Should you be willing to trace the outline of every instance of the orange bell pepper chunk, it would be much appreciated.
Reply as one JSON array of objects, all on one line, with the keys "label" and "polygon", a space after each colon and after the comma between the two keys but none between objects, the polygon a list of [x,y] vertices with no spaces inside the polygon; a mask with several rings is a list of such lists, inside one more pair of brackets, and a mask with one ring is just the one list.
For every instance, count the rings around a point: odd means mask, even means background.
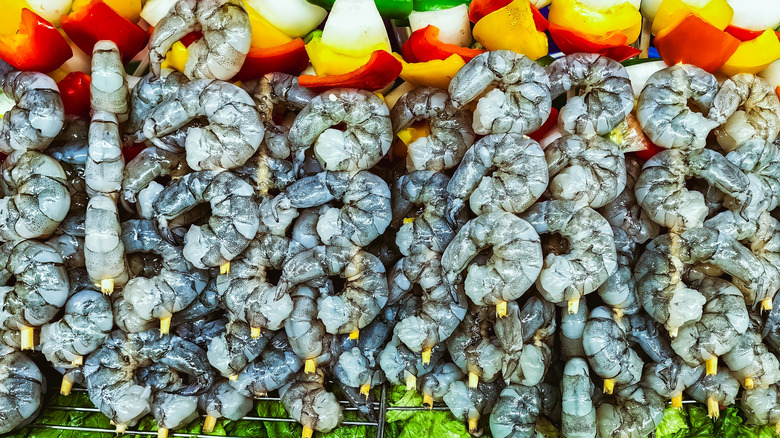
[{"label": "orange bell pepper chunk", "polygon": [[281,72],[293,75],[298,75],[308,66],[309,60],[303,39],[297,38],[285,44],[270,48],[263,48],[251,47],[244,62],[241,69],[233,78],[234,81],[245,81],[258,78],[268,73],[275,72]]},{"label": "orange bell pepper chunk", "polygon": [[626,44],[627,40],[626,35],[618,31],[611,31],[599,36],[587,34],[571,29],[564,28],[551,22],[549,29],[550,34],[557,47],[566,55],[579,52],[596,53],[610,58],[620,62],[638,55],[642,51]]},{"label": "orange bell pepper chunk", "polygon": [[48,72],[58,68],[74,54],[66,40],[52,24],[25,7],[21,12],[21,18],[17,32],[0,35],[0,58],[19,70]]},{"label": "orange bell pepper chunk", "polygon": [[345,74],[326,76],[304,75],[299,76],[298,80],[299,86],[313,88],[319,92],[334,88],[358,88],[371,91],[382,89],[397,78],[401,72],[403,67],[400,61],[387,51],[377,50],[372,53],[368,63],[353,71]]},{"label": "orange bell pepper chunk", "polygon": [[444,60],[455,54],[459,55],[467,62],[485,51],[481,49],[474,49],[441,42],[438,38],[439,30],[436,26],[429,25],[424,28],[419,29],[411,34],[409,38],[402,46],[402,52],[405,59],[409,62],[425,62],[433,60]]},{"label": "orange bell pepper chunk", "polygon": [[693,64],[711,73],[721,67],[734,53],[740,45],[740,41],[731,35],[719,29],[695,14],[690,14],[677,24],[663,30],[659,32],[655,39],[655,45],[660,55],[666,64],[671,65],[679,63]]}]

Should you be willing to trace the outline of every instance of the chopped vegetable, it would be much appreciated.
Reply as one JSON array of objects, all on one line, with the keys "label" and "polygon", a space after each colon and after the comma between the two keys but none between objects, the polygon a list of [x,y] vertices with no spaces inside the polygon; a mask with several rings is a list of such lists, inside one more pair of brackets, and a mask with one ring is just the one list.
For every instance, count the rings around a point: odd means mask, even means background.
[{"label": "chopped vegetable", "polygon": [[537,59],[547,54],[548,46],[546,34],[537,30],[530,4],[527,0],[513,0],[510,4],[489,14],[477,22],[473,30],[474,38],[484,47],[489,50],[498,50],[502,49],[511,50],[525,55],[532,59]]},{"label": "chopped vegetable", "polygon": [[115,11],[102,0],[92,0],[85,5],[77,9],[75,8],[66,16],[62,18],[62,28],[80,49],[86,53],[90,54],[96,42],[102,40],[112,40],[120,50],[124,63],[129,62],[146,44],[148,33]]},{"label": "chopped vegetable", "polygon": [[556,24],[550,23],[549,30],[551,37],[560,50],[565,54],[581,52],[597,53],[608,57],[620,62],[638,55],[642,51],[626,44],[626,38],[624,34],[616,31],[612,31],[602,35],[589,35],[575,30],[563,28]]},{"label": "chopped vegetable", "polygon": [[326,76],[321,76],[303,75],[299,77],[299,85],[304,87],[314,88],[321,92],[331,88],[359,88],[371,91],[380,90],[396,79],[402,71],[402,66],[401,62],[388,52],[381,50],[374,52],[369,60],[366,64],[352,72],[340,75]]},{"label": "chopped vegetable", "polygon": [[713,72],[722,66],[735,52],[740,44],[739,40],[714,26],[697,15],[691,13],[678,24],[660,32],[655,39],[655,45],[664,62],[669,65],[680,63],[687,63],[696,65],[709,72]]},{"label": "chopped vegetable", "polygon": [[248,53],[241,70],[237,73],[233,79],[244,81],[258,78],[268,73],[275,72],[280,72],[297,75],[307,68],[309,60],[307,53],[307,48],[302,39],[296,38],[288,43],[278,46],[270,48],[258,48],[252,47]]},{"label": "chopped vegetable", "polygon": [[402,47],[402,52],[406,60],[410,62],[424,62],[432,60],[444,60],[455,54],[459,55],[467,62],[485,51],[480,49],[473,49],[450,44],[443,43],[438,39],[439,29],[433,25],[429,25],[422,29],[413,32],[407,41]]},{"label": "chopped vegetable", "polygon": [[426,11],[422,12],[416,11],[412,12],[409,17],[409,21],[412,31],[416,31],[429,25],[433,25],[440,29],[439,38],[443,43],[453,44],[459,46],[469,46],[472,42],[472,36],[470,23],[468,17],[468,5],[463,4],[447,9]]},{"label": "chopped vegetable", "polygon": [[326,10],[305,0],[245,0],[246,4],[254,9],[274,26],[292,38],[302,37],[318,27],[322,21],[326,18],[327,14]]},{"label": "chopped vegetable", "polygon": [[780,42],[776,33],[772,30],[766,30],[758,37],[752,40],[741,42],[729,59],[728,58],[720,69],[720,71],[729,76],[739,73],[749,73],[754,74],[763,70],[776,60],[780,58]]},{"label": "chopped vegetable", "polygon": [[663,0],[660,4],[652,24],[652,33],[656,35],[664,29],[679,23],[689,15],[693,13],[719,30],[724,30],[729,24],[733,16],[733,10],[726,0],[711,0],[705,5],[700,7],[689,4],[682,0]]},{"label": "chopped vegetable", "polygon": [[[382,17],[390,19],[406,19],[413,10],[413,0],[378,0],[375,2],[379,12]],[[309,3],[316,5],[329,10],[333,7],[335,0],[308,0]]]},{"label": "chopped vegetable", "polygon": [[26,8],[21,10],[21,20],[15,33],[8,33],[0,34],[0,58],[4,60],[17,69],[48,72],[54,70],[70,58],[73,53],[65,38],[51,24],[35,13]]},{"label": "chopped vegetable", "polygon": [[642,17],[638,9],[629,1],[603,10],[599,10],[588,6],[583,0],[557,0],[551,4],[548,18],[550,23],[554,23],[563,28],[574,29],[586,34],[599,35],[612,31],[618,31],[624,34],[629,43],[634,42],[638,37],[641,30]]},{"label": "chopped vegetable", "polygon": [[435,87],[447,90],[450,82],[458,70],[466,64],[460,55],[453,55],[445,60],[434,60],[426,62],[410,63],[401,60],[403,68],[400,75],[403,80],[418,87],[422,86]]},{"label": "chopped vegetable", "polygon": [[59,81],[58,85],[66,114],[75,116],[88,117],[90,110],[90,84],[91,80],[90,76],[82,72],[72,72]]}]

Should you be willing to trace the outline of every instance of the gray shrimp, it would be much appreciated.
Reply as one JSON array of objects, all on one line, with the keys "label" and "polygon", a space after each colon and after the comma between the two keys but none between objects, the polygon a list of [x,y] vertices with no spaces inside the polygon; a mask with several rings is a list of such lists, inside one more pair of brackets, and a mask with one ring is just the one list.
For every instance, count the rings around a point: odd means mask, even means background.
[{"label": "gray shrimp", "polygon": [[[469,386],[473,388],[479,382],[493,382],[500,379],[504,365],[504,352],[501,345],[495,337],[490,334],[489,329],[493,324],[493,309],[472,305],[460,325],[446,341],[447,349],[453,362],[460,367],[464,374],[468,375]],[[502,376],[507,381],[509,376]]]},{"label": "gray shrimp", "polygon": [[758,387],[743,391],[740,402],[740,406],[745,414],[747,424],[758,425],[774,425],[776,429],[780,423],[780,390],[776,384],[764,388]]},{"label": "gray shrimp", "polygon": [[577,135],[565,135],[549,144],[544,151],[550,178],[550,191],[554,199],[570,200],[597,208],[604,206],[616,199],[626,186],[626,168],[624,154],[614,142],[599,136],[584,138]]},{"label": "gray shrimp", "polygon": [[341,406],[333,393],[327,391],[324,386],[325,377],[321,370],[311,374],[299,373],[294,381],[280,390],[281,401],[289,415],[296,421],[303,425],[303,436],[311,436],[313,430],[324,433],[329,432],[338,426],[344,418]]},{"label": "gray shrimp", "polygon": [[541,392],[537,386],[513,385],[508,386],[501,391],[489,419],[490,432],[494,438],[531,438],[536,436],[536,421],[543,411]]},{"label": "gray shrimp", "polygon": [[494,383],[480,382],[478,386],[474,388],[469,387],[462,381],[456,381],[450,387],[448,392],[444,397],[444,401],[451,412],[455,417],[467,423],[469,432],[478,435],[477,430],[479,419],[483,416],[491,413],[498,400],[501,387],[498,383]]},{"label": "gray shrimp", "polygon": [[149,73],[141,78],[138,83],[134,86],[130,92],[129,99],[129,119],[123,128],[125,133],[130,135],[135,140],[141,140],[134,136],[142,129],[144,121],[153,110],[159,105],[176,95],[181,87],[189,81],[184,74],[174,70],[167,69],[163,69],[159,74]]},{"label": "gray shrimp", "polygon": [[254,404],[252,399],[241,394],[231,386],[228,380],[219,380],[205,393],[200,396],[198,402],[198,408],[207,415],[202,430],[205,433],[212,433],[216,420],[220,418],[225,418],[235,421],[240,419],[247,415],[252,409]]},{"label": "gray shrimp", "polygon": [[474,143],[475,135],[472,129],[472,122],[471,113],[466,110],[453,111],[451,107],[450,98],[446,91],[440,89],[428,87],[420,87],[412,90],[400,97],[392,109],[390,114],[394,135],[408,128],[415,122],[428,119],[430,126],[430,135],[419,139],[407,146],[407,171],[422,170],[440,171],[457,166],[470,146]]},{"label": "gray shrimp", "polygon": [[447,394],[450,385],[457,381],[462,380],[465,376],[459,367],[452,363],[439,363],[433,371],[422,376],[419,383],[421,393],[423,397],[423,405],[432,409],[434,402],[443,402],[443,397]]},{"label": "gray shrimp", "polygon": [[360,338],[354,339],[348,335],[341,335],[340,343],[337,347],[341,352],[331,369],[343,388],[347,388],[350,393],[359,397],[350,397],[350,403],[357,406],[362,413],[371,416],[373,409],[364,402],[358,403],[353,402],[354,398],[369,400],[371,388],[382,384],[385,380],[385,375],[381,368],[379,357],[382,348],[393,334],[393,330],[402,312],[394,307],[388,308],[363,329]]},{"label": "gray shrimp", "polygon": [[632,269],[638,257],[638,243],[623,229],[612,226],[612,230],[615,240],[618,267],[615,273],[609,277],[597,290],[604,303],[612,307],[613,311],[623,314],[634,314],[641,308],[641,302],[637,294],[636,282],[633,277]]},{"label": "gray shrimp", "polygon": [[[330,171],[352,171],[369,169],[379,162],[388,151],[393,138],[390,114],[386,104],[375,94],[364,90],[337,88],[325,92],[312,99],[296,117],[288,136],[291,145],[298,156],[298,161],[302,160],[302,153],[313,147],[315,156],[324,169]],[[344,132],[333,128],[342,123],[346,126]]]},{"label": "gray shrimp", "polygon": [[706,404],[708,408],[708,413],[711,418],[718,418],[719,414],[719,406],[728,406],[734,404],[735,400],[740,388],[740,383],[726,367],[718,367],[715,374],[705,374],[695,383],[688,388],[686,392],[699,403]]},{"label": "gray shrimp", "polygon": [[750,324],[746,332],[740,336],[730,352],[723,356],[724,361],[734,375],[743,385],[747,390],[756,387],[768,387],[780,381],[780,363],[776,355],[768,350],[767,346],[762,342],[761,331],[762,322],[756,315],[750,315]]},{"label": "gray shrimp", "polygon": [[169,233],[168,222],[203,203],[209,203],[211,207],[211,216],[205,225],[192,225],[187,232],[183,256],[198,269],[221,266],[238,256],[249,244],[256,234],[260,225],[259,208],[254,198],[254,191],[252,187],[231,172],[208,171],[190,173],[175,181],[161,192],[153,203],[156,218],[165,233]]},{"label": "gray shrimp", "polygon": [[527,134],[536,131],[548,118],[552,107],[551,82],[543,68],[526,56],[507,50],[497,50],[483,53],[475,57],[455,74],[449,85],[449,92],[452,105],[459,110],[480,96],[492,86],[496,86],[479,100],[474,111],[473,121],[472,125],[475,133],[483,135],[490,134],[501,134],[509,132]]},{"label": "gray shrimp", "polygon": [[556,330],[555,313],[555,305],[537,297],[533,295],[521,308],[516,301],[509,301],[506,316],[496,318],[493,327],[495,335],[504,353],[504,357],[501,371],[505,381],[509,381],[526,386],[534,386],[542,381],[551,362],[552,352],[549,343]]},{"label": "gray shrimp", "polygon": [[292,291],[291,296],[293,303],[293,310],[285,322],[284,328],[292,349],[298,357],[306,362],[310,373],[312,366],[330,363],[334,358],[332,354],[332,346],[335,342],[335,336],[328,333],[322,321],[317,318],[318,309],[317,302],[321,296],[327,296],[333,293],[333,283],[329,280],[316,281],[299,285]]},{"label": "gray shrimp", "polygon": [[122,142],[117,118],[114,114],[102,111],[97,111],[93,115],[89,130],[89,140],[88,157],[85,167],[84,177],[87,188],[87,193],[91,196],[95,194],[115,195],[122,190],[123,180],[123,173],[125,165],[124,158],[122,154]]},{"label": "gray shrimp", "polygon": [[374,240],[386,230],[391,220],[391,195],[390,190],[384,180],[367,171],[349,172],[337,172],[325,171],[314,176],[306,177],[295,182],[272,201],[273,211],[286,210],[292,208],[306,208],[322,205],[337,199],[343,203],[342,208],[329,208],[322,214],[317,222],[317,231],[322,242],[326,245],[351,246],[365,246]]},{"label": "gray shrimp", "polygon": [[17,71],[4,61],[0,61],[0,84],[3,94],[11,98],[15,105],[0,118],[0,151],[10,155],[13,151],[44,150],[60,132],[64,123],[64,108],[57,84],[50,77],[43,73]]},{"label": "gray shrimp", "polygon": [[592,310],[585,327],[583,335],[583,347],[593,371],[604,379],[604,392],[610,394],[615,385],[620,386],[633,385],[639,382],[642,376],[643,362],[634,349],[630,347],[627,337],[627,329],[622,320],[618,320],[608,308],[601,306]]},{"label": "gray shrimp", "polygon": [[121,239],[127,254],[140,253],[153,253],[161,258],[161,268],[157,274],[151,277],[136,276],[125,285],[123,292],[124,298],[141,318],[149,320],[160,319],[162,333],[167,333],[172,315],[190,305],[205,288],[208,281],[208,274],[195,268],[182,257],[183,249],[164,240],[157,230],[154,222],[150,220],[130,220],[123,223]]},{"label": "gray shrimp", "polygon": [[424,360],[420,354],[412,351],[405,346],[395,334],[384,347],[379,356],[379,360],[380,366],[389,382],[395,385],[405,385],[409,390],[417,388],[418,378],[431,373],[440,362],[443,356],[446,352],[446,347],[444,343],[440,343],[432,347],[429,359]]},{"label": "gray shrimp", "polygon": [[614,437],[643,438],[651,435],[662,420],[665,406],[662,398],[651,389],[640,385],[632,385],[619,390],[617,394],[617,404],[604,403],[597,408],[598,432],[598,437]]},{"label": "gray shrimp", "polygon": [[[448,281],[454,284],[462,275],[462,271],[468,267],[468,272],[464,281],[465,292],[476,305],[496,305],[519,298],[530,288],[542,269],[542,250],[539,237],[531,224],[508,212],[498,211],[479,216],[462,227],[447,247],[442,256],[441,263]],[[492,257],[483,265],[471,263],[480,251],[492,247]]]},{"label": "gray shrimp", "polygon": [[717,131],[717,141],[725,150],[730,151],[747,140],[754,139],[762,139],[771,144],[777,137],[780,132],[780,102],[774,88],[762,78],[748,73],[741,73],[731,77],[723,82],[714,98],[709,118],[721,126]]},{"label": "gray shrimp", "polygon": [[85,268],[86,265],[84,253],[84,237],[78,236],[65,234],[49,238],[45,243],[59,252],[67,269],[81,268]]},{"label": "gray shrimp", "polygon": [[453,175],[447,187],[448,192],[454,197],[464,201],[468,200],[471,210],[478,215],[499,210],[515,213],[522,213],[539,198],[547,187],[549,179],[545,153],[537,142],[523,135],[515,133],[506,133],[498,135],[488,135],[477,141],[465,154],[461,163]]},{"label": "gray shrimp", "polygon": [[726,155],[726,159],[734,164],[747,175],[749,179],[757,179],[759,184],[770,199],[766,209],[772,211],[780,204],[780,170],[780,147],[774,143],[767,142],[761,139],[751,139],[742,143]]},{"label": "gray shrimp", "polygon": [[114,198],[104,194],[96,194],[90,198],[85,215],[85,242],[84,247],[85,265],[91,279],[101,285],[101,290],[108,294],[112,293],[114,286],[124,286],[129,281],[129,271],[125,254],[125,247],[121,237],[121,226],[119,222],[119,213]]},{"label": "gray shrimp", "polygon": [[145,319],[140,317],[130,303],[124,300],[123,292],[120,290],[111,294],[112,305],[114,316],[114,322],[118,328],[127,333],[137,333],[146,331],[155,327],[155,320]]},{"label": "gray shrimp", "polygon": [[560,330],[561,334],[559,338],[560,342],[560,351],[564,357],[570,359],[576,357],[582,358],[586,357],[583,347],[583,336],[585,325],[588,319],[589,312],[585,297],[581,297],[575,313],[563,312],[561,318]]},{"label": "gray shrimp", "polygon": [[144,121],[142,127],[135,136],[140,139],[154,139],[175,132],[197,118],[204,117],[208,119],[208,126],[190,126],[186,132],[185,146],[187,163],[195,171],[205,170],[230,169],[243,165],[258,149],[263,139],[264,127],[255,108],[254,102],[247,92],[234,84],[217,80],[199,79],[188,83],[179,88],[177,93],[154,108]]},{"label": "gray shrimp", "polygon": [[544,260],[544,265],[536,282],[537,288],[544,298],[556,304],[569,302],[569,312],[577,312],[575,306],[581,297],[598,289],[617,269],[617,258],[613,233],[608,221],[591,208],[586,206],[580,207],[573,201],[562,201],[554,200],[537,203],[525,212],[521,217],[528,221],[538,234],[557,233],[567,240],[569,251],[563,254],[549,253]]},{"label": "gray shrimp", "polygon": [[22,427],[33,421],[41,410],[43,405],[43,394],[46,388],[46,380],[38,367],[32,360],[22,353],[14,351],[7,347],[3,347],[0,359],[0,396],[0,405],[2,409],[0,416],[0,433],[5,434]]},{"label": "gray shrimp", "polygon": [[769,194],[765,192],[755,179],[750,179],[736,166],[719,153],[709,149],[697,149],[686,151],[671,149],[658,153],[645,163],[643,170],[634,188],[638,203],[649,215],[652,220],[662,226],[678,231],[701,227],[708,212],[703,193],[686,188],[687,177],[701,178],[733,200],[735,209],[739,210],[741,215],[747,218],[754,218],[766,209],[769,202]]},{"label": "gray shrimp", "polygon": [[339,334],[354,333],[369,324],[386,304],[388,295],[388,286],[383,265],[375,256],[355,247],[318,246],[301,252],[286,260],[276,294],[283,294],[294,286],[324,276],[338,275],[346,280],[344,289],[331,296],[321,297],[318,301],[318,317],[325,325],[328,333]]},{"label": "gray shrimp", "polygon": [[243,395],[255,398],[265,396],[271,391],[282,388],[293,380],[302,366],[302,362],[293,351],[284,332],[280,330],[270,341],[259,357],[245,367],[235,380],[231,380],[231,385]]},{"label": "gray shrimp", "polygon": [[80,269],[71,272],[70,280],[72,293],[64,307],[64,314],[62,318],[41,327],[41,351],[55,367],[71,368],[74,363],[79,363],[90,353],[100,347],[113,327],[113,314],[110,300],[106,296],[99,292],[89,280],[85,271]]},{"label": "gray shrimp", "polygon": [[91,66],[90,101],[93,114],[104,113],[113,114],[120,124],[128,119],[129,108],[128,103],[128,85],[125,76],[125,71],[117,44],[110,40],[102,40],[97,42],[93,48]]},{"label": "gray shrimp", "polygon": [[326,204],[316,207],[307,208],[300,211],[296,219],[291,232],[291,237],[293,240],[307,249],[323,244],[317,231],[317,223],[321,215],[333,206]]},{"label": "gray shrimp", "polygon": [[266,332],[257,337],[253,337],[249,325],[239,321],[232,321],[227,324],[224,332],[212,339],[208,346],[207,356],[211,365],[225,377],[234,378],[251,362],[258,357],[273,336],[273,332]]},{"label": "gray shrimp", "polygon": [[291,162],[285,159],[275,158],[259,151],[242,166],[232,170],[234,173],[255,187],[259,196],[265,196],[272,191],[283,191],[296,180],[294,168]]},{"label": "gray shrimp", "polygon": [[[559,112],[559,122],[562,130],[567,133],[588,136],[595,134],[606,135],[623,122],[633,109],[634,103],[634,96],[627,71],[621,64],[607,57],[596,54],[574,53],[555,60],[546,69],[551,85],[551,95],[553,99],[567,92],[576,94],[567,100],[566,104]],[[548,110],[546,107],[541,110],[546,114]]]},{"label": "gray shrimp", "polygon": [[566,363],[563,373],[563,377],[560,383],[562,404],[562,432],[565,437],[578,438],[595,438],[597,431],[597,417],[592,397],[594,386],[590,379],[588,364],[582,358],[573,358]]},{"label": "gray shrimp", "polygon": [[61,165],[54,159],[36,151],[12,153],[2,164],[2,180],[0,186],[0,241],[17,241],[25,239],[44,238],[52,234],[64,219],[70,209],[71,199],[66,183],[66,176]]},{"label": "gray shrimp", "polygon": [[213,314],[215,310],[219,309],[221,304],[214,280],[211,280],[207,285],[190,305],[179,311],[174,314],[171,321],[171,326],[178,326],[184,324],[203,320],[207,315]]},{"label": "gray shrimp", "polygon": [[[407,256],[427,250],[443,253],[447,246],[455,236],[457,223],[453,223],[458,219],[452,219],[452,199],[446,190],[450,180],[446,175],[432,171],[415,171],[408,174],[400,176],[392,187],[392,218],[395,223],[403,222],[395,237],[395,242],[402,255]],[[412,218],[406,217],[415,206],[419,207]]]},{"label": "gray shrimp", "polygon": [[[688,149],[699,149],[705,146],[706,139],[711,130],[720,124],[707,117],[713,107],[713,103],[718,91],[718,82],[713,75],[694,65],[681,64],[668,67],[651,75],[641,93],[637,105],[637,118],[643,131],[654,144],[665,148]],[[689,104],[698,108],[702,113],[696,112],[689,108]]]},{"label": "gray shrimp", "polygon": [[170,10],[155,26],[149,44],[149,59],[151,71],[158,78],[161,73],[161,65],[171,47],[184,36],[194,31],[200,31],[204,36],[188,46],[188,58],[183,72],[191,79],[198,78],[228,80],[238,73],[249,51],[251,40],[251,27],[248,14],[243,3],[236,0],[179,0],[174,3]]},{"label": "gray shrimp", "polygon": [[635,185],[642,171],[642,163],[632,154],[625,157],[626,177],[626,183],[625,188],[614,200],[600,208],[599,212],[606,218],[613,228],[617,227],[623,229],[636,243],[641,244],[657,236],[660,229],[659,225],[652,221],[647,213],[638,203],[634,190]]},{"label": "gray shrimp", "polygon": [[[332,371],[335,377],[343,386],[359,390],[360,393],[368,397],[371,388],[381,384],[384,380],[384,374],[378,363],[369,363],[369,360],[358,347],[352,347],[344,350],[336,359],[332,367]],[[365,332],[360,338],[365,338]]]}]

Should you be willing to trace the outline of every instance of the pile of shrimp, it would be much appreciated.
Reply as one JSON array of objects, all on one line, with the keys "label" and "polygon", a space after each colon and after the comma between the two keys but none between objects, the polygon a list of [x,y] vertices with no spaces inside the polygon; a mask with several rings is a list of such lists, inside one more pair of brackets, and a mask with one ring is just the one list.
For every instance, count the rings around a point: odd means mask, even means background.
[{"label": "pile of shrimp", "polygon": [[[0,87],[15,104],[0,120],[0,151],[9,154],[0,167],[0,321],[3,355],[0,366],[0,434],[25,426],[40,412],[46,383],[37,364],[46,361],[62,374],[61,392],[84,385],[93,403],[123,432],[151,413],[163,436],[205,414],[204,433],[221,418],[237,420],[252,410],[253,399],[276,393],[292,418],[304,425],[304,436],[335,429],[344,417],[334,387],[366,418],[376,420],[375,389],[386,382],[421,391],[426,406],[442,403],[477,436],[487,427],[494,437],[532,437],[542,415],[571,437],[648,436],[657,426],[668,403],[679,407],[686,396],[708,405],[711,415],[739,399],[750,423],[780,425],[780,223],[777,218],[780,195],[780,100],[761,78],[743,73],[721,82],[696,66],[677,65],[655,72],[642,87],[637,101],[625,67],[607,57],[582,53],[565,56],[544,67],[512,51],[491,51],[476,56],[455,75],[447,90],[417,87],[393,100],[359,89],[333,89],[318,93],[299,85],[296,77],[277,72],[238,85],[213,76],[240,68],[243,54],[233,47],[189,46],[194,58],[183,74],[160,66],[170,45],[184,34],[175,24],[194,2],[180,0],[152,33],[149,75],[128,79],[116,44],[98,41],[92,54],[91,117],[66,117],[58,87],[47,75],[0,66]],[[193,15],[247,15],[240,2],[205,3]],[[644,163],[626,150],[639,142],[663,149]],[[552,132],[541,132],[555,101],[565,99]],[[143,144],[141,153],[126,161],[123,148]],[[428,135],[401,142],[410,128]],[[249,24],[235,19],[237,34]]]}]

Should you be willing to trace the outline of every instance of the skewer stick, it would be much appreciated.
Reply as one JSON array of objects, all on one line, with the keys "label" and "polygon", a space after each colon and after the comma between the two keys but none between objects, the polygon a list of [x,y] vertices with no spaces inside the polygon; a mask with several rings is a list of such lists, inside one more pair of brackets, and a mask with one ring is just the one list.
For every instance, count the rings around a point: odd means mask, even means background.
[{"label": "skewer stick", "polygon": [[676,338],[678,334],[679,329],[677,328],[673,328],[675,329],[669,329],[669,331],[668,331],[671,338]]},{"label": "skewer stick", "polygon": [[677,408],[677,409],[682,408],[682,393],[680,394],[672,397],[671,401],[672,405],[672,407]]},{"label": "skewer stick", "polygon": [[251,327],[250,332],[251,330],[251,337],[254,338],[259,338],[261,334],[261,328],[259,327]]},{"label": "skewer stick", "polygon": [[316,370],[316,364],[314,360],[315,359],[308,359],[305,361],[305,365],[304,370],[306,374],[310,374],[315,372]]},{"label": "skewer stick", "polygon": [[210,415],[207,415],[204,421],[203,428],[202,426],[202,431],[205,433],[212,433],[214,429],[216,424],[217,418]]},{"label": "skewer stick", "polygon": [[509,304],[505,301],[500,301],[496,306],[496,315],[498,318],[502,318],[506,316],[507,314],[507,304]]},{"label": "skewer stick", "polygon": [[407,391],[412,390],[416,388],[416,376],[412,375],[413,374],[408,374],[406,378],[406,387]]},{"label": "skewer stick", "polygon": [[313,430],[310,428],[306,426],[303,426],[302,434],[302,438],[311,438],[313,434]]},{"label": "skewer stick", "polygon": [[624,315],[623,309],[615,308],[613,310],[615,315],[615,319],[619,321],[621,320]]},{"label": "skewer stick", "polygon": [[578,312],[579,306],[579,299],[575,299],[577,300],[568,300],[568,313],[571,314],[575,314]]},{"label": "skewer stick", "polygon": [[21,329],[21,333],[20,348],[22,351],[26,350],[30,350],[34,349],[34,327],[22,326]]},{"label": "skewer stick", "polygon": [[746,389],[753,389],[754,387],[754,382],[752,378],[748,377],[745,378],[744,387]]},{"label": "skewer stick", "polygon": [[349,338],[352,340],[357,340],[359,337],[359,330],[357,329],[351,332],[350,331]]},{"label": "skewer stick", "polygon": [[478,423],[478,418],[471,418],[471,416],[468,420],[468,424],[469,432],[473,433],[477,431]]},{"label": "skewer stick", "polygon": [[423,405],[427,407],[428,407],[429,410],[431,410],[433,406],[433,400],[431,394],[423,394]]},{"label": "skewer stick", "polygon": [[73,384],[73,382],[66,376],[68,375],[63,375],[61,384],[60,393],[61,395],[68,396],[71,392]]},{"label": "skewer stick", "polygon": [[365,395],[366,401],[369,397],[369,392],[371,387],[370,383],[366,383],[360,386],[360,392],[364,397]]},{"label": "skewer stick", "polygon": [[770,298],[766,298],[761,301],[761,307],[762,311],[766,310],[768,311],[773,309],[773,304],[771,299]]},{"label": "skewer stick", "polygon": [[114,289],[114,283],[113,279],[102,279],[100,284],[101,292],[106,295],[111,295]]},{"label": "skewer stick", "polygon": [[706,375],[715,375],[717,372],[718,360],[718,356],[714,356],[710,358],[705,360]]},{"label": "skewer stick", "polygon": [[169,316],[160,319],[160,333],[163,334],[168,334],[170,331],[171,320],[171,316]]},{"label": "skewer stick", "polygon": [[709,418],[714,419],[718,418],[719,416],[719,405],[717,401],[712,398],[711,396],[707,398],[708,416]]},{"label": "skewer stick", "polygon": [[122,424],[120,425],[116,425],[116,429],[115,430],[117,434],[123,434],[125,433],[127,429],[127,425]]},{"label": "skewer stick", "polygon": [[422,351],[422,362],[424,365],[428,365],[430,363],[431,359],[431,350],[430,348]]},{"label": "skewer stick", "polygon": [[778,421],[775,425],[775,430],[777,434],[780,434],[780,421]]},{"label": "skewer stick", "polygon": [[469,388],[477,388],[479,381],[479,375],[473,372],[469,372],[468,378],[469,380]]},{"label": "skewer stick", "polygon": [[228,261],[220,266],[220,274],[222,275],[226,275],[230,273],[230,262]]},{"label": "skewer stick", "polygon": [[231,381],[237,381],[238,377],[238,375],[237,374],[233,374],[228,377],[228,379]]},{"label": "skewer stick", "polygon": [[604,379],[603,386],[603,392],[606,394],[612,394],[614,389],[615,381],[614,379]]},{"label": "skewer stick", "polygon": [[168,438],[168,433],[169,429],[165,428],[158,428],[157,434],[158,436],[158,438]]},{"label": "skewer stick", "polygon": [[83,356],[80,355],[71,361],[71,365],[74,367],[77,367],[83,365]]}]

